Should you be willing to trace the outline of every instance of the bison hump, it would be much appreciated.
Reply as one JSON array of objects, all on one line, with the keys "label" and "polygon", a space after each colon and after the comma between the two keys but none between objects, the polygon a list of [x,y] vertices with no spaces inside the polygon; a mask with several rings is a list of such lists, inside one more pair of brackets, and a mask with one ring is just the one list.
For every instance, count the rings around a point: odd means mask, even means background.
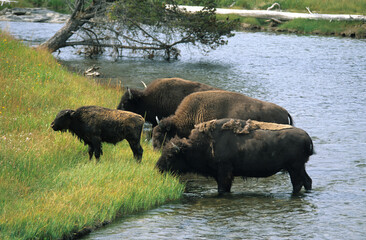
[{"label": "bison hump", "polygon": [[294,128],[290,125],[273,123],[256,121],[254,120],[250,120],[244,121],[236,119],[231,119],[222,125],[222,129],[225,130],[231,130],[236,134],[247,134],[258,129],[265,130],[276,131],[285,129]]},{"label": "bison hump", "polygon": [[216,126],[216,122],[217,120],[215,119],[210,121],[209,121],[197,124],[196,126],[195,124],[195,128],[200,132],[210,132],[214,130]]},{"label": "bison hump", "polygon": [[294,127],[288,124],[282,124],[266,122],[261,122],[253,120],[249,120],[247,122],[249,121],[251,126],[256,129],[269,130],[275,131],[278,130],[289,129]]}]

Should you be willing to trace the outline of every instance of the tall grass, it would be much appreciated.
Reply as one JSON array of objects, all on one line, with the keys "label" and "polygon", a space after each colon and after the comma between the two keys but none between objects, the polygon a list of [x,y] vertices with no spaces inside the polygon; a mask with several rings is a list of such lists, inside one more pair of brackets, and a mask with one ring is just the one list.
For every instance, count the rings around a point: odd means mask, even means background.
[{"label": "tall grass", "polygon": [[162,175],[153,167],[160,153],[153,151],[150,144],[143,142],[144,154],[141,164],[136,163],[127,142],[123,141],[115,146],[103,144],[104,154],[98,164],[88,160],[86,147],[70,134],[55,132],[48,126],[60,109],[74,108],[84,105],[98,105],[115,108],[122,93],[122,89],[99,85],[93,81],[70,73],[53,58],[51,54],[45,51],[32,49],[13,39],[8,35],[0,32],[0,235],[0,239],[42,239],[70,237],[75,233],[108,222],[121,215],[150,208],[168,201],[180,198],[184,187],[177,179],[169,175]]}]

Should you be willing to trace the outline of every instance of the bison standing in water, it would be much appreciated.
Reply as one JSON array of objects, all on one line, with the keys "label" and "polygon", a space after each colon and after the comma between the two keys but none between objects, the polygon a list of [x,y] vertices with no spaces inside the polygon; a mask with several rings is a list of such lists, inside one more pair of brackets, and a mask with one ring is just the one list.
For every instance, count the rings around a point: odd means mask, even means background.
[{"label": "bison standing in water", "polygon": [[75,135],[87,145],[89,146],[89,159],[91,159],[94,155],[98,162],[101,154],[102,156],[102,142],[105,142],[115,144],[125,139],[127,140],[137,161],[141,161],[143,150],[140,144],[141,131],[142,131],[144,120],[140,115],[130,112],[94,106],[86,106],[73,110],[67,109],[59,112],[51,125],[54,131],[68,131]]},{"label": "bison standing in water", "polygon": [[153,126],[157,125],[156,117],[159,119],[164,118],[173,114],[182,100],[188,95],[194,92],[211,90],[218,89],[208,85],[179,78],[163,78],[161,79],[156,79],[143,90],[132,89],[128,89],[122,97],[118,106],[117,109],[134,112],[145,117],[146,121],[150,122]]},{"label": "bison standing in water", "polygon": [[275,104],[255,99],[239,93],[224,91],[209,91],[193,93],[186,97],[181,103],[175,113],[175,114],[160,121],[159,125],[153,129],[153,145],[155,149],[159,149],[163,144],[176,135],[179,137],[188,137],[195,124],[215,119],[229,118],[233,118],[245,120],[251,119],[261,121],[292,125],[292,119],[287,110]]},{"label": "bison standing in water", "polygon": [[188,139],[184,138],[173,138],[163,149],[162,154],[156,165],[160,171],[171,171],[177,173],[196,173],[214,178],[218,185],[218,193],[230,192],[234,176],[251,177],[268,177],[282,170],[288,171],[291,179],[294,194],[298,193],[304,185],[306,190],[311,190],[312,186],[312,181],[305,170],[305,164],[313,153],[313,147],[312,140],[306,132],[300,129],[288,125],[260,122],[249,120],[246,121],[234,119],[220,119],[198,124],[192,131]]}]

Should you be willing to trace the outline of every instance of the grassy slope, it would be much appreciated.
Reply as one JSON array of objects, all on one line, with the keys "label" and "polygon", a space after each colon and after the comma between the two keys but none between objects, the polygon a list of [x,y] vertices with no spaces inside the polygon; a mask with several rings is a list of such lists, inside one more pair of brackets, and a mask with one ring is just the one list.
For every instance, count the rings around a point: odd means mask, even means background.
[{"label": "grassy slope", "polygon": [[161,175],[153,167],[160,153],[153,151],[151,145],[143,143],[144,153],[142,164],[136,164],[126,140],[115,146],[104,144],[104,154],[98,164],[93,161],[89,162],[87,155],[87,148],[69,133],[53,132],[49,125],[59,110],[67,108],[74,109],[83,105],[98,105],[115,108],[122,93],[121,89],[98,85],[92,81],[68,72],[47,52],[28,48],[0,31],[0,184],[0,239],[61,238],[112,220],[117,216],[149,208],[180,197],[184,188],[175,177]]}]

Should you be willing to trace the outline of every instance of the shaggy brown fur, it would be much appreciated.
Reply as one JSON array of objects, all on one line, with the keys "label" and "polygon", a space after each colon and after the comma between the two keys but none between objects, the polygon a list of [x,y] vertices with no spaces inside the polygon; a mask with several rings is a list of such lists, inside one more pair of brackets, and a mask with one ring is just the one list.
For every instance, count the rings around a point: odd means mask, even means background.
[{"label": "shaggy brown fur", "polygon": [[250,133],[250,132],[258,129],[275,131],[289,128],[293,128],[291,125],[281,124],[272,123],[255,121],[256,120],[247,120],[244,126],[244,122],[236,119],[232,119],[226,123],[222,126],[222,129],[231,129],[234,133],[239,134],[246,134]]},{"label": "shaggy brown fur", "polygon": [[140,142],[141,133],[144,123],[144,119],[139,115],[131,112],[105,108],[96,106],[85,106],[74,110],[68,109],[60,111],[51,125],[54,131],[68,131],[75,135],[87,145],[89,146],[89,160],[94,155],[98,162],[100,155],[104,154],[102,153],[102,142],[105,142],[115,144],[125,139],[128,141],[135,157],[139,161],[141,160],[143,152]]},{"label": "shaggy brown fur", "polygon": [[162,145],[164,140],[167,141],[176,135],[179,137],[188,137],[195,124],[197,124],[214,119],[233,118],[245,120],[252,119],[267,122],[273,122],[283,124],[292,124],[292,119],[287,110],[275,104],[255,99],[239,93],[224,91],[223,90],[219,91],[209,91],[192,93],[185,98],[183,100],[177,109],[175,114],[160,121],[160,124],[153,129],[153,144],[155,149],[160,148]]},{"label": "shaggy brown fur", "polygon": [[179,78],[164,78],[160,79],[157,79],[152,82],[143,90],[131,89],[125,92],[125,93],[122,97],[117,109],[130,111],[145,116],[146,121],[150,122],[155,126],[157,125],[156,116],[160,120],[173,114],[183,99],[188,95],[194,92],[212,90],[219,89],[214,87],[204,84]]},{"label": "shaggy brown fur", "polygon": [[176,137],[169,141],[163,149],[161,156],[156,164],[160,171],[171,171],[179,174],[188,173],[195,173],[212,177],[217,181],[219,193],[230,192],[231,186],[235,176],[240,176],[244,178],[251,177],[267,177],[283,170],[288,171],[290,176],[294,194],[298,193],[304,185],[306,190],[311,190],[312,186],[312,181],[305,169],[305,164],[313,153],[313,144],[311,138],[304,130],[294,127],[254,121],[249,121],[234,119],[220,119],[198,124],[192,131],[188,138],[180,138]]}]

